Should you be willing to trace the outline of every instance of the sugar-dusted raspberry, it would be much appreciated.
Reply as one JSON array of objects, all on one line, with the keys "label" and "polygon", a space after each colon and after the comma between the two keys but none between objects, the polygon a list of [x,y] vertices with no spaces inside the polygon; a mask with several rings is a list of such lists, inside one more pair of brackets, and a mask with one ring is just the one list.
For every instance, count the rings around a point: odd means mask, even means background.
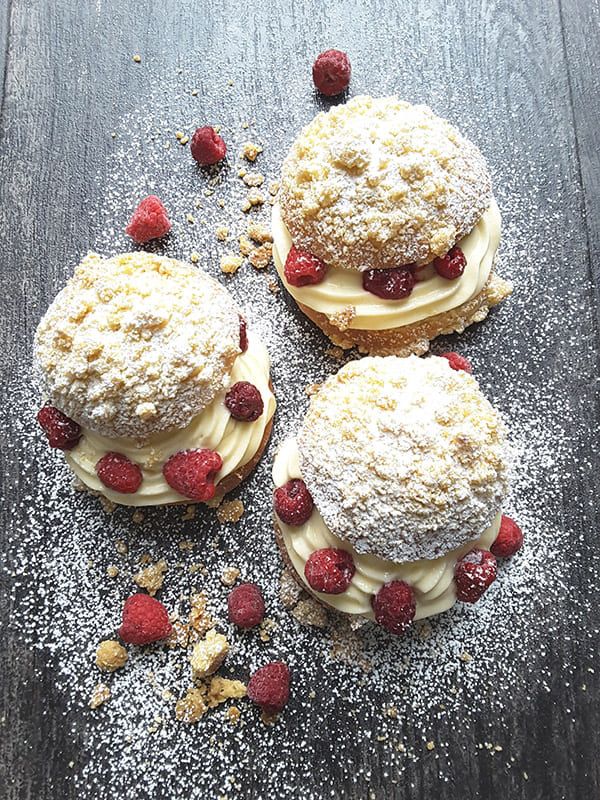
[{"label": "sugar-dusted raspberry", "polygon": [[312,69],[313,80],[316,87],[321,93],[327,96],[334,96],[346,89],[350,81],[351,73],[351,66],[350,61],[346,53],[342,51],[334,49],[330,49],[321,53],[314,62]]},{"label": "sugar-dusted raspberry", "polygon": [[247,421],[251,422],[257,420],[263,412],[264,405],[259,389],[248,381],[240,381],[232,385],[227,392],[225,398],[225,405],[234,419],[242,421]]},{"label": "sugar-dusted raspberry", "polygon": [[135,210],[125,231],[136,243],[143,244],[151,240],[159,238],[167,234],[171,228],[171,223],[166,209],[160,199],[154,195],[150,195],[141,201]]},{"label": "sugar-dusted raspberry", "polygon": [[284,274],[287,281],[290,285],[298,287],[317,284],[323,281],[327,272],[327,265],[322,261],[311,253],[292,246],[287,256],[284,268]]},{"label": "sugar-dusted raspberry", "polygon": [[293,526],[299,526],[303,524],[310,518],[314,506],[313,499],[306,485],[302,479],[292,479],[282,486],[277,488],[274,493],[274,506],[276,514],[285,524]]},{"label": "sugar-dusted raspberry", "polygon": [[143,480],[143,475],[139,466],[124,455],[117,452],[107,452],[96,464],[95,469],[99,479],[106,487],[116,492],[132,494],[138,490]]},{"label": "sugar-dusted raspberry", "polygon": [[194,159],[200,164],[204,166],[215,164],[225,158],[227,148],[224,139],[210,126],[204,126],[196,129],[191,141],[190,146],[191,153]]},{"label": "sugar-dusted raspberry", "polygon": [[245,319],[240,315],[239,319],[240,321],[239,344],[240,348],[242,352],[246,352],[248,348],[247,324]]},{"label": "sugar-dusted raspberry", "polygon": [[355,565],[351,553],[341,548],[322,548],[311,553],[305,564],[304,574],[307,581],[313,590],[327,594],[340,594],[346,591],[352,580],[355,570]]},{"label": "sugar-dusted raspberry", "polygon": [[395,580],[382,586],[377,595],[373,596],[371,602],[376,622],[390,632],[397,635],[405,633],[414,618],[416,610],[416,603],[414,591],[406,582]]},{"label": "sugar-dusted raspberry", "polygon": [[122,624],[118,632],[121,639],[131,644],[140,645],[148,644],[168,637],[172,629],[167,610],[160,601],[144,593],[138,593],[129,597],[124,604],[122,615]]},{"label": "sugar-dusted raspberry", "polygon": [[362,273],[362,285],[365,290],[383,299],[396,300],[402,299],[408,297],[412,292],[416,282],[412,271],[407,267],[401,267],[389,269],[373,269]]},{"label": "sugar-dusted raspberry", "polygon": [[456,352],[448,351],[449,352],[440,353],[440,357],[447,359],[452,369],[458,371],[464,371],[471,374],[473,370],[471,362],[468,359]]},{"label": "sugar-dusted raspberry", "polygon": [[71,450],[77,445],[82,435],[81,429],[80,425],[68,417],[58,409],[50,405],[46,405],[39,410],[37,416],[37,420],[47,437],[49,443],[51,447],[63,450]]},{"label": "sugar-dusted raspberry", "polygon": [[234,624],[242,628],[252,628],[259,624],[263,619],[265,611],[265,603],[259,588],[254,583],[243,583],[233,589],[228,598],[228,610],[229,620]]},{"label": "sugar-dusted raspberry", "polygon": [[463,602],[473,603],[478,600],[495,580],[497,572],[497,564],[495,556],[488,551],[477,548],[472,550],[456,563],[454,575],[456,587],[457,599]]},{"label": "sugar-dusted raspberry", "polygon": [[285,706],[289,699],[290,673],[288,666],[283,662],[272,662],[260,668],[253,674],[247,686],[247,695],[250,700],[261,707],[266,714],[274,714],[280,712]]},{"label": "sugar-dusted raspberry", "polygon": [[182,495],[196,501],[205,501],[214,497],[215,491],[214,481],[216,474],[222,467],[222,459],[218,452],[206,449],[180,451],[172,455],[163,466],[163,475],[169,486]]},{"label": "sugar-dusted raspberry", "polygon": [[450,280],[458,278],[462,275],[467,262],[463,252],[459,246],[454,246],[445,256],[439,257],[434,260],[434,267],[436,271],[440,276]]},{"label": "sugar-dusted raspberry", "polygon": [[523,534],[521,528],[508,516],[502,515],[500,527],[497,537],[491,546],[490,549],[494,556],[502,558],[510,557],[520,550],[523,544]]}]

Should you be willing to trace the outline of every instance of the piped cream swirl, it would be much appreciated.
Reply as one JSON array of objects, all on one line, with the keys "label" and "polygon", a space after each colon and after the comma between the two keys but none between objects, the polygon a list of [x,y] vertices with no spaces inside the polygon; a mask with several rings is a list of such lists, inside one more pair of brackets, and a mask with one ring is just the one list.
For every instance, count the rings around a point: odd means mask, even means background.
[{"label": "piped cream swirl", "polygon": [[[281,531],[285,548],[296,571],[305,583],[306,589],[320,600],[341,612],[373,618],[371,599],[385,583],[395,580],[403,580],[413,588],[416,598],[416,620],[442,613],[455,604],[456,598],[454,571],[457,561],[474,547],[488,549],[497,537],[501,517],[500,513],[478,539],[469,542],[437,559],[400,563],[384,560],[371,555],[357,553],[350,544],[337,537],[329,530],[315,506],[309,519],[303,526],[293,527],[285,524],[277,517],[277,523]],[[322,594],[311,589],[304,577],[304,568],[309,555],[316,550],[328,547],[345,549],[352,554],[356,569],[351,584],[343,594],[336,595]],[[302,478],[296,440],[291,438],[281,444],[276,455],[273,468],[273,479],[276,486],[281,486],[291,479]]]},{"label": "piped cream swirl", "polygon": [[438,275],[431,265],[419,273],[419,280],[409,297],[401,300],[384,300],[363,289],[361,273],[355,270],[330,267],[324,280],[319,284],[297,287],[289,285],[284,276],[284,264],[293,242],[283,221],[278,204],[273,207],[272,228],[274,244],[273,253],[276,268],[286,288],[297,302],[331,318],[352,306],[355,313],[349,325],[350,329],[373,330],[385,330],[416,323],[440,313],[449,311],[469,301],[479,293],[489,278],[500,239],[501,218],[497,203],[493,201],[472,231],[458,243],[466,258],[467,264],[461,277],[451,281]]},{"label": "piped cream swirl", "polygon": [[[166,482],[162,473],[162,466],[172,454],[182,450],[206,448],[216,450],[221,456],[223,464],[215,479],[215,484],[252,460],[259,448],[267,426],[275,411],[276,402],[270,387],[270,359],[267,349],[256,335],[248,332],[249,345],[247,351],[236,358],[230,376],[231,384],[241,381],[247,381],[255,385],[260,392],[264,405],[263,413],[255,422],[236,421],[224,405],[225,391],[221,392],[210,405],[199,414],[184,428],[162,432],[142,442],[126,438],[108,438],[83,427],[83,435],[77,447],[65,453],[67,461],[77,476],[89,489],[101,493],[115,503],[136,506],[158,505],[185,501],[185,497],[174,491]],[[140,466],[143,474],[142,484],[136,494],[124,494],[112,491],[103,485],[96,475],[95,466],[99,459],[109,451],[121,453]]]}]

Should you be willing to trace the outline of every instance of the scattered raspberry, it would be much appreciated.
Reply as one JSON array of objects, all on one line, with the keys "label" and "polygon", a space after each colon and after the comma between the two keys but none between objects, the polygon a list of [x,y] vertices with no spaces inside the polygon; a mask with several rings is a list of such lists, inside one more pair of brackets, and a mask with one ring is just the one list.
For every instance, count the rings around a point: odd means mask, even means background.
[{"label": "scattered raspberry", "polygon": [[150,195],[141,201],[135,210],[125,231],[136,243],[143,244],[153,239],[160,238],[169,232],[172,226],[166,210],[160,199],[154,195]]},{"label": "scattered raspberry", "polygon": [[121,639],[126,642],[137,645],[147,644],[169,637],[172,627],[168,617],[168,612],[161,602],[143,593],[138,593],[129,597],[125,602],[122,614],[122,624],[118,632]]},{"label": "scattered raspberry", "polygon": [[214,129],[210,126],[204,126],[196,129],[190,144],[190,148],[193,158],[200,164],[204,166],[215,164],[225,158],[226,152],[226,145],[222,137],[216,133]]},{"label": "scattered raspberry", "polygon": [[218,452],[206,449],[180,451],[172,455],[163,466],[163,474],[169,486],[182,495],[196,501],[205,501],[214,497],[215,491],[214,479],[216,474],[222,467],[222,459]]},{"label": "scattered raspberry", "polygon": [[77,445],[82,435],[80,425],[68,417],[55,407],[47,405],[40,409],[37,415],[37,421],[45,433],[51,447],[63,450],[71,450]]},{"label": "scattered raspberry", "polygon": [[298,287],[317,284],[324,280],[327,270],[327,265],[322,261],[307,251],[301,250],[292,246],[287,256],[284,269],[284,274],[287,281],[290,285]]},{"label": "scattered raspberry", "polygon": [[294,526],[299,526],[305,523],[311,516],[314,505],[312,497],[306,486],[302,479],[291,479],[285,484],[274,491],[274,503],[275,511],[283,523]]},{"label": "scattered raspberry", "polygon": [[471,362],[466,358],[457,353],[452,351],[448,351],[440,354],[440,357],[447,359],[452,369],[458,371],[464,371],[471,374],[473,370]]},{"label": "scattered raspberry", "polygon": [[355,565],[351,554],[346,550],[339,548],[324,548],[313,552],[306,561],[304,573],[310,587],[316,591],[328,594],[340,594],[346,591],[355,572]]},{"label": "scattered raspberry", "polygon": [[272,662],[258,669],[252,676],[247,686],[247,695],[250,700],[260,706],[266,714],[274,714],[280,712],[285,706],[289,698],[290,671],[287,665],[282,662]]},{"label": "scattered raspberry", "polygon": [[434,260],[434,268],[439,275],[447,279],[456,279],[462,275],[467,262],[463,252],[460,247],[454,246],[445,256],[439,257]]},{"label": "scattered raspberry", "polygon": [[312,68],[312,74],[314,83],[319,92],[327,96],[334,96],[346,89],[350,81],[351,73],[351,66],[350,61],[346,53],[342,51],[334,49],[330,49],[320,54],[315,61]]},{"label": "scattered raspberry", "polygon": [[457,599],[464,602],[473,603],[479,599],[496,578],[497,566],[496,558],[491,552],[476,548],[467,553],[456,565],[454,575],[456,585]]},{"label": "scattered raspberry", "polygon": [[372,269],[363,273],[362,278],[362,285],[365,290],[383,299],[396,300],[402,299],[409,296],[412,292],[416,282],[413,274],[409,268],[404,267],[389,269]]},{"label": "scattered raspberry", "polygon": [[228,598],[228,608],[229,620],[234,624],[242,628],[252,628],[259,624],[263,619],[265,611],[265,604],[259,588],[254,583],[244,583],[233,589]]},{"label": "scattered raspberry", "polygon": [[259,418],[263,412],[264,404],[259,390],[252,384],[246,381],[240,381],[232,385],[226,394],[224,402],[232,417],[237,420],[253,422]]},{"label": "scattered raspberry", "polygon": [[101,482],[108,488],[118,492],[131,494],[136,492],[139,488],[143,479],[142,471],[138,465],[128,459],[125,455],[115,452],[109,452],[102,457],[96,464],[95,470]]},{"label": "scattered raspberry", "polygon": [[497,537],[490,549],[494,556],[502,558],[510,557],[521,549],[523,542],[523,533],[519,526],[508,516],[502,515],[499,532]]},{"label": "scattered raspberry", "polygon": [[405,633],[413,619],[416,611],[416,602],[413,589],[405,582],[396,580],[382,586],[377,595],[373,596],[371,601],[376,622],[392,633],[399,635]]},{"label": "scattered raspberry", "polygon": [[239,345],[242,352],[246,352],[248,348],[247,324],[244,318],[240,315],[239,319],[240,319]]}]

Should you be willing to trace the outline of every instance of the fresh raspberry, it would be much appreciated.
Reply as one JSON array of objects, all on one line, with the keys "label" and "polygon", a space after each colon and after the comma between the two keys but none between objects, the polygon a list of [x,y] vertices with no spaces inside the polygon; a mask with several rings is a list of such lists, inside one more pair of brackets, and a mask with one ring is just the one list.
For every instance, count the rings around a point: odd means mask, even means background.
[{"label": "fresh raspberry", "polygon": [[327,272],[327,265],[311,253],[292,246],[287,256],[284,268],[284,274],[287,281],[290,285],[298,287],[317,284],[323,281]]},{"label": "fresh raspberry", "polygon": [[491,552],[477,548],[472,550],[456,563],[454,574],[456,586],[457,599],[463,602],[474,603],[483,595],[496,578],[497,568],[496,558]]},{"label": "fresh raspberry", "polygon": [[163,475],[169,486],[182,495],[196,501],[205,501],[214,497],[215,491],[214,479],[216,474],[222,467],[222,459],[218,452],[206,449],[180,451],[172,455],[163,466]]},{"label": "fresh raspberry", "polygon": [[473,370],[471,362],[466,358],[458,353],[449,350],[448,352],[440,353],[440,357],[447,359],[452,369],[458,371],[464,371],[471,374]]},{"label": "fresh raspberry", "polygon": [[204,166],[215,164],[224,159],[226,154],[226,144],[222,137],[210,126],[204,126],[196,129],[191,141],[190,146],[191,153],[194,159],[200,164]]},{"label": "fresh raspberry", "polygon": [[499,532],[496,539],[491,546],[490,549],[494,556],[502,558],[510,557],[520,550],[522,546],[524,537],[521,529],[509,516],[502,515]]},{"label": "fresh raspberry", "polygon": [[307,560],[304,571],[306,579],[313,590],[328,594],[340,594],[346,591],[355,572],[355,565],[351,554],[346,550],[339,548],[322,548],[312,553]]},{"label": "fresh raspberry", "polygon": [[247,323],[241,315],[239,318],[240,322],[239,343],[240,348],[242,352],[246,352],[248,348]]},{"label": "fresh raspberry", "polygon": [[148,644],[168,637],[172,629],[167,610],[161,602],[147,594],[140,592],[129,597],[125,602],[122,614],[122,624],[118,632],[121,639],[129,644],[140,645]]},{"label": "fresh raspberry", "polygon": [[272,715],[281,711],[285,706],[289,698],[290,674],[288,666],[282,662],[271,662],[257,670],[250,679],[247,686],[247,695],[250,700],[261,707],[266,714]]},{"label": "fresh raspberry", "polygon": [[398,635],[405,633],[413,619],[416,611],[416,602],[413,589],[405,582],[396,580],[382,586],[377,595],[373,596],[371,601],[376,622],[392,633]]},{"label": "fresh raspberry", "polygon": [[160,199],[154,195],[150,195],[141,201],[135,210],[125,231],[136,243],[143,244],[153,239],[161,238],[171,230],[171,223],[166,210]]},{"label": "fresh raspberry", "polygon": [[440,276],[450,280],[458,278],[462,275],[467,262],[463,252],[460,247],[454,246],[445,256],[439,257],[434,260],[434,267],[436,271]]},{"label": "fresh raspberry", "polygon": [[63,450],[71,450],[77,445],[82,435],[80,425],[68,417],[55,407],[47,405],[40,409],[37,415],[37,421],[45,433],[51,447]]},{"label": "fresh raspberry", "polygon": [[232,385],[225,397],[225,405],[234,419],[242,421],[247,421],[251,422],[257,420],[263,412],[264,404],[259,390],[252,384],[246,381],[240,381]]},{"label": "fresh raspberry", "polygon": [[413,274],[408,267],[400,267],[389,269],[373,269],[363,272],[362,279],[363,288],[367,291],[383,299],[398,300],[409,296],[413,290],[416,282]]},{"label": "fresh raspberry", "polygon": [[136,492],[142,483],[143,477],[140,467],[129,459],[124,455],[116,452],[107,452],[96,464],[95,470],[101,482],[108,488],[118,492],[131,494]]},{"label": "fresh raspberry", "polygon": [[334,49],[330,49],[320,54],[315,61],[312,68],[312,74],[314,83],[319,92],[327,96],[334,96],[346,89],[350,81],[351,73],[351,66],[350,61],[346,53],[342,51]]},{"label": "fresh raspberry", "polygon": [[310,518],[314,506],[313,499],[304,482],[302,479],[291,479],[285,484],[274,491],[274,503],[275,511],[278,516],[285,524],[293,526],[299,526],[303,524]]},{"label": "fresh raspberry", "polygon": [[228,608],[229,620],[234,624],[242,628],[252,628],[259,624],[263,619],[265,611],[265,604],[259,588],[254,583],[244,583],[233,589],[228,598]]}]

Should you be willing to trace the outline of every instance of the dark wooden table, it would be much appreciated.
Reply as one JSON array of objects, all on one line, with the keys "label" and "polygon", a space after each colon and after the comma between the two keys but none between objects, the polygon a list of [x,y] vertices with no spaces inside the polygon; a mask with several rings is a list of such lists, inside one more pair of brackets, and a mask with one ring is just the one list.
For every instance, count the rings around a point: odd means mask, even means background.
[{"label": "dark wooden table", "polygon": [[[0,274],[3,448],[0,541],[6,554],[0,562],[0,800],[169,797],[434,798],[537,800],[592,800],[600,798],[598,628],[600,621],[598,576],[598,262],[600,258],[600,54],[599,0],[350,0],[346,2],[203,0],[2,0],[0,7]],[[75,575],[88,554],[79,547],[87,525],[103,565],[102,511],[89,501],[72,498],[64,469],[26,432],[36,400],[29,386],[31,340],[38,319],[81,255],[91,246],[109,252],[128,246],[121,229],[136,198],[154,189],[176,206],[177,226],[166,252],[185,257],[193,245],[216,276],[220,251],[212,232],[221,212],[211,204],[207,228],[197,223],[191,238],[178,192],[203,195],[211,179],[197,174],[173,133],[220,121],[232,146],[230,166],[215,175],[229,215],[240,196],[234,150],[246,137],[264,142],[259,168],[272,179],[297,129],[325,105],[311,90],[310,65],[315,55],[330,45],[349,51],[353,66],[351,93],[391,94],[428,104],[460,125],[480,145],[490,162],[506,227],[502,272],[515,280],[516,295],[487,322],[450,343],[473,357],[484,388],[510,418],[521,442],[513,506],[521,513],[532,546],[510,567],[520,599],[507,619],[497,594],[497,616],[482,611],[488,641],[507,639],[491,647],[489,666],[473,673],[472,692],[452,707],[443,684],[453,625],[436,628],[439,674],[406,669],[394,687],[326,662],[321,656],[322,631],[296,633],[280,608],[273,613],[291,629],[276,652],[295,664],[295,698],[280,725],[267,732],[253,719],[233,741],[216,726],[180,733],[181,725],[147,746],[148,758],[128,755],[123,744],[128,715],[92,714],[86,706],[91,677],[82,675],[73,642],[86,649],[89,673],[96,640],[73,631],[74,617],[107,596],[117,610],[130,585],[124,582],[114,594],[100,574],[81,585],[81,610],[73,580],[52,577],[55,555],[68,552]],[[281,402],[275,440],[294,428],[304,403],[302,387],[337,367],[324,353],[327,345],[282,294],[265,299],[263,276],[248,275],[232,288],[248,308],[259,292],[274,334],[274,376]],[[257,538],[244,572],[275,584],[279,567],[269,533],[267,463],[241,493],[250,512],[245,531]],[[423,674],[443,688],[429,694],[436,709],[401,703],[399,684],[414,697]],[[145,545],[161,553],[160,526],[168,517],[158,515],[145,531]],[[286,363],[286,336],[306,372],[293,377]],[[240,563],[249,555],[233,532],[224,541]],[[132,526],[127,516],[105,523],[112,539]],[[383,720],[381,704],[400,701],[399,720]],[[56,468],[61,484],[58,501],[46,484]],[[406,744],[410,758],[387,744],[393,736]],[[311,687],[317,696],[310,711],[301,699]],[[156,154],[169,139],[163,163]]]}]

